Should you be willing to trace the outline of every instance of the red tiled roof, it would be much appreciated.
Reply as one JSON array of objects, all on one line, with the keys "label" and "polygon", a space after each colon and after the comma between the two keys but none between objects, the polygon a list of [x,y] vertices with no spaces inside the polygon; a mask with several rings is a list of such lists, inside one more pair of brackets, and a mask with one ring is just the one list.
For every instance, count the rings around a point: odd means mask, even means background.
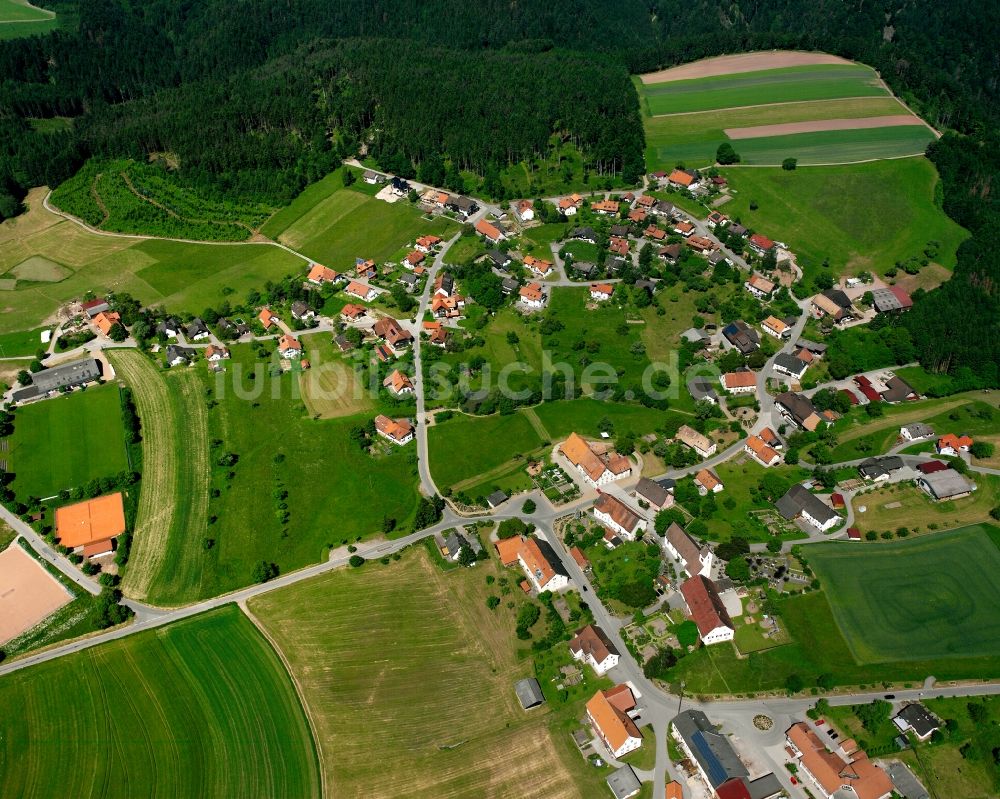
[{"label": "red tiled roof", "polygon": [[684,582],[681,586],[681,591],[701,635],[706,635],[721,626],[734,628],[733,623],[713,583],[702,575],[697,575]]}]

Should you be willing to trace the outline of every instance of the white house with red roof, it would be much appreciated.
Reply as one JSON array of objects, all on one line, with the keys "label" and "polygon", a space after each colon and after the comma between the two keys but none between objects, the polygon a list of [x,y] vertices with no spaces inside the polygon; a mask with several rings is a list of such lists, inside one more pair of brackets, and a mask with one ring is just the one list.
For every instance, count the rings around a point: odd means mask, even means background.
[{"label": "white house with red roof", "polygon": [[735,626],[713,582],[700,574],[685,581],[681,586],[681,592],[698,629],[700,637],[705,646],[732,640],[735,634]]}]

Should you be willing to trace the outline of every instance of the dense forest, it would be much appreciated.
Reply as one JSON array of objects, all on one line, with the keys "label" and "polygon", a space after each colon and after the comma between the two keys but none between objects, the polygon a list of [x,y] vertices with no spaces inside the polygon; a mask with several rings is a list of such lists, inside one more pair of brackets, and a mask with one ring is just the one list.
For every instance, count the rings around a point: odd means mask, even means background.
[{"label": "dense forest", "polygon": [[[961,250],[955,276],[943,288],[916,298],[915,310],[904,319],[925,365],[952,372],[967,367],[991,384],[997,384],[1000,215],[992,192],[1000,164],[1000,58],[992,41],[1000,25],[1000,4],[950,0],[569,0],[461,3],[453,0],[211,0],[127,2],[123,0],[42,0],[41,4],[79,21],[75,28],[32,38],[0,42],[0,219],[18,213],[27,187],[65,181],[92,156],[145,158],[160,152],[179,164],[170,179],[224,202],[283,203],[343,157],[364,148],[386,169],[450,184],[460,170],[481,175],[484,193],[500,196],[498,172],[513,163],[547,158],[555,139],[575,144],[592,172],[632,181],[641,173],[643,137],[637,97],[627,75],[726,52],[776,48],[825,50],[874,65],[896,92],[937,127],[954,131],[932,147],[931,155],[943,177],[945,210],[974,234]],[[76,123],[66,130],[38,131],[31,119],[70,116]]]}]

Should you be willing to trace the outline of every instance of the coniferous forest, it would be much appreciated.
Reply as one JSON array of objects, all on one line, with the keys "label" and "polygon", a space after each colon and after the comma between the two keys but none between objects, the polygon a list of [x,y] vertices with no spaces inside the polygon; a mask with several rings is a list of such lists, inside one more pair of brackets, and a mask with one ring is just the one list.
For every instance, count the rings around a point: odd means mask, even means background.
[{"label": "coniferous forest", "polygon": [[[905,319],[925,366],[952,372],[965,368],[997,385],[1000,273],[1000,213],[993,190],[1000,166],[1000,66],[993,38],[1000,27],[1000,5],[962,0],[619,0],[562,0],[464,3],[451,0],[147,0],[40,0],[76,25],[46,35],[0,42],[0,219],[15,215],[29,186],[61,184],[92,157],[148,159],[150,154],[167,153],[179,165],[170,178],[219,202],[277,206],[363,148],[386,170],[447,185],[458,171],[480,175],[484,193],[499,197],[498,172],[515,163],[546,157],[554,139],[577,146],[590,172],[634,183],[643,171],[643,137],[638,100],[628,75],[717,54],[775,48],[823,50],[871,64],[914,110],[947,134],[928,153],[942,174],[944,209],[974,234],[962,247],[953,279],[938,290],[916,297],[915,309]],[[40,129],[31,120],[70,116],[72,126]]]}]

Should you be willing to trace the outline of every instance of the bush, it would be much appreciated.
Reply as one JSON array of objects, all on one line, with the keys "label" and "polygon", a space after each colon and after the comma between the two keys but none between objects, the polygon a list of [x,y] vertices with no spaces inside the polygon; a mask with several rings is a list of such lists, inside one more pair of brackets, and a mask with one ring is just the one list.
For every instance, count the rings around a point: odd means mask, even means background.
[{"label": "bush", "polygon": [[724,142],[718,146],[716,156],[716,162],[721,165],[729,165],[739,163],[741,158],[730,143]]},{"label": "bush", "polygon": [[350,566],[356,568],[361,567],[365,563],[365,559],[359,555],[352,555],[348,561]]},{"label": "bush", "polygon": [[535,512],[537,506],[535,502],[531,499],[527,499],[523,504],[522,508],[522,512],[529,515]]},{"label": "bush", "polygon": [[515,518],[511,518],[501,522],[498,528],[497,535],[499,539],[506,539],[525,534],[529,531],[530,527],[526,523],[519,519]]},{"label": "bush", "polygon": [[791,171],[796,169],[797,165],[797,158],[785,158],[782,163],[782,169],[787,171]]},{"label": "bush", "polygon": [[279,572],[278,566],[274,563],[270,563],[265,561],[260,561],[254,568],[252,574],[253,581],[257,583],[264,583],[278,576]]},{"label": "bush", "polygon": [[792,694],[800,692],[804,687],[804,681],[798,674],[791,674],[786,678],[785,687],[788,692]]}]

